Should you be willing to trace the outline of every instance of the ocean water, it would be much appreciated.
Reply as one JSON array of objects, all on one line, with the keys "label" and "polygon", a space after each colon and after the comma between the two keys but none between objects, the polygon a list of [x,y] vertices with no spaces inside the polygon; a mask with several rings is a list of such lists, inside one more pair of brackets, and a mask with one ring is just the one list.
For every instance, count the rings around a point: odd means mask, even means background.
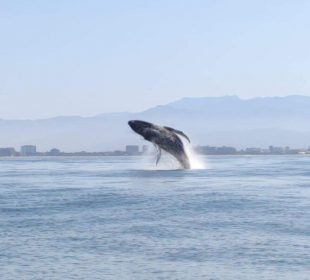
[{"label": "ocean water", "polygon": [[203,159],[208,169],[190,170],[169,170],[166,165],[154,170],[154,159],[137,157],[25,158],[0,159],[0,279],[203,279],[218,280],[227,279],[292,279],[297,280],[310,279],[310,157],[304,156],[213,156]]}]

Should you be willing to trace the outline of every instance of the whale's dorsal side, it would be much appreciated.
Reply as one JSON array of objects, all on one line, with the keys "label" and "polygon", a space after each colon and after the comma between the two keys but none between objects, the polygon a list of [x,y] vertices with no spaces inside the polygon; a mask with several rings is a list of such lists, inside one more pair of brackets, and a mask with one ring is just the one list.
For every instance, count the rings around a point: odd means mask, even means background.
[{"label": "whale's dorsal side", "polygon": [[188,136],[183,132],[179,130],[177,130],[173,128],[165,126],[163,127],[169,131],[173,132],[182,136],[187,139],[187,140],[190,144],[190,140]]}]

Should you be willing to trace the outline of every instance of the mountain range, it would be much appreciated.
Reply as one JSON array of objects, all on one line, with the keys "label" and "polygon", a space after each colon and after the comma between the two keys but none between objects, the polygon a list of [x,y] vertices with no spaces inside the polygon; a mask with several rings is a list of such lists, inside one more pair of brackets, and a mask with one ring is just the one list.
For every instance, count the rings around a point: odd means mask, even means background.
[{"label": "mountain range", "polygon": [[20,145],[35,144],[41,152],[55,147],[67,152],[78,151],[104,151],[122,149],[128,144],[145,144],[145,141],[131,131],[127,124],[129,119],[140,119],[176,128],[183,131],[191,138],[194,145],[211,145],[218,146],[225,145],[239,148],[248,147],[267,147],[271,145],[279,146],[304,147],[310,146],[310,97],[297,95],[283,97],[264,97],[248,99],[242,99],[236,96],[186,98],[164,105],[154,107],[144,111],[135,113],[122,112],[118,113],[107,113],[90,117],[67,116],[36,120],[0,120],[0,147],[14,147],[18,149]]}]

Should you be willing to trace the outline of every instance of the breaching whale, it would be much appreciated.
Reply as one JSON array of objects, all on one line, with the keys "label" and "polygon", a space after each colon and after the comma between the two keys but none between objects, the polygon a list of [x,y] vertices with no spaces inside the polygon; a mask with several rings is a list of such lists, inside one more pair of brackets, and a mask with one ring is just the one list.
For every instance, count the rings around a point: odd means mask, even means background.
[{"label": "breaching whale", "polygon": [[157,150],[157,155],[156,166],[160,160],[161,154],[161,150],[163,150],[175,157],[184,169],[190,169],[190,163],[188,155],[187,155],[182,141],[180,136],[184,137],[188,142],[190,142],[189,138],[181,131],[175,129],[170,127],[156,125],[151,123],[139,120],[132,120],[128,122],[128,123],[132,130],[138,134],[144,137],[145,140],[152,142],[155,146]]}]

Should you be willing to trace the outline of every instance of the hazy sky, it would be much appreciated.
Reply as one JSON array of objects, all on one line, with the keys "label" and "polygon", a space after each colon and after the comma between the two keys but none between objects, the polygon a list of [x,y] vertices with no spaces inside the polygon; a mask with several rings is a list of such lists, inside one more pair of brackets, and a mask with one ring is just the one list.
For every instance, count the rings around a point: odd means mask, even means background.
[{"label": "hazy sky", "polygon": [[167,103],[186,96],[205,96],[238,95],[242,97],[267,96],[298,94],[310,95],[310,1],[295,0],[244,1],[234,0],[220,1],[196,0],[164,0],[96,1],[60,0],[44,1],[0,0],[0,118],[42,118],[60,115],[78,115],[87,116],[105,112],[120,111],[138,111],[155,105]]}]

